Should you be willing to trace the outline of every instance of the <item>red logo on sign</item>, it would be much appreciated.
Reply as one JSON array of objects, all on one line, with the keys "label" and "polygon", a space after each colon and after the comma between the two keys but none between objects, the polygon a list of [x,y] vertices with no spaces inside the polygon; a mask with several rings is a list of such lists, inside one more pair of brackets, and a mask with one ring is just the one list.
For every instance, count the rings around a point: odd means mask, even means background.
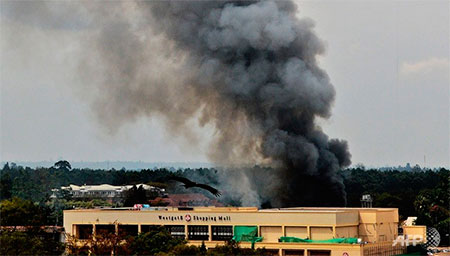
[{"label": "red logo on sign", "polygon": [[185,217],[185,220],[189,222],[191,219],[191,217],[188,213]]},{"label": "red logo on sign", "polygon": [[350,255],[346,252],[345,252],[341,255],[345,256],[349,256]]}]

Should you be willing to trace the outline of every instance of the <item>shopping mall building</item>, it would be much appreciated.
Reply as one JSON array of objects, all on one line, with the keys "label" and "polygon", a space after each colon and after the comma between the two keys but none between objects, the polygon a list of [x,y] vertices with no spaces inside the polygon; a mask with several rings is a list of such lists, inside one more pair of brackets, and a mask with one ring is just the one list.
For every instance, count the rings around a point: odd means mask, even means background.
[{"label": "shopping mall building", "polygon": [[[68,210],[64,211],[64,226],[66,233],[80,239],[85,239],[98,232],[109,232],[133,234],[144,232],[155,225],[164,225],[173,236],[185,238],[190,244],[199,245],[204,241],[206,247],[211,248],[233,238],[239,237],[241,247],[248,247],[265,248],[275,255],[316,255],[347,256],[370,255],[397,255],[404,252],[405,247],[400,244],[393,246],[393,241],[398,237],[398,210],[394,208],[298,208],[260,209],[249,207],[200,207],[190,208],[186,207],[170,208],[163,207],[134,210],[130,209],[100,209]],[[245,235],[241,232],[251,232]]]}]

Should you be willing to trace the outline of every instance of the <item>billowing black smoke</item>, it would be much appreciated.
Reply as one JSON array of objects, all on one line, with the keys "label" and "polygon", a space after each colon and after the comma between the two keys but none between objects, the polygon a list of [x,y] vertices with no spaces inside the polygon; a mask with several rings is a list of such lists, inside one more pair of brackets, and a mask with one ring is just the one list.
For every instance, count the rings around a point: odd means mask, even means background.
[{"label": "billowing black smoke", "polygon": [[[210,159],[219,165],[231,167],[219,172],[221,188],[233,200],[245,205],[257,204],[269,206],[345,205],[345,193],[341,178],[337,174],[338,169],[351,163],[346,142],[329,139],[317,125],[317,118],[329,118],[335,92],[326,73],[318,67],[316,57],[324,52],[324,45],[313,32],[313,22],[309,19],[299,19],[296,5],[291,1],[136,1],[36,2],[12,1],[5,3],[10,17],[24,17],[23,13],[30,14],[22,20],[63,35],[71,31],[70,36],[77,36],[73,44],[83,49],[73,59],[81,61],[76,77],[84,87],[78,90],[87,99],[93,95],[93,109],[101,124],[113,133],[123,123],[150,116],[165,121],[168,132],[186,137],[189,145],[197,141],[191,120],[199,120],[199,125],[215,131],[209,153]],[[263,167],[244,168],[257,164]]]},{"label": "billowing black smoke", "polygon": [[[345,205],[345,193],[342,180],[337,173],[338,169],[351,163],[346,141],[329,139],[317,125],[317,119],[330,117],[335,92],[326,73],[318,67],[316,57],[324,52],[324,45],[313,32],[313,22],[308,19],[299,19],[296,5],[290,1],[134,1],[38,2],[10,1],[5,3],[3,9],[9,18],[20,17],[20,21],[65,34],[69,31],[78,36],[76,42],[82,49],[74,59],[82,61],[76,76],[84,87],[79,92],[86,98],[93,95],[93,108],[101,124],[113,133],[123,123],[137,120],[144,116],[155,116],[165,122],[170,133],[186,137],[189,145],[197,141],[196,133],[192,131],[192,120],[198,120],[201,127],[207,125],[215,131],[209,154],[210,159],[222,166],[231,167],[219,172],[221,190],[226,192],[225,197],[244,205],[286,206]],[[244,168],[257,164],[263,167]]]},{"label": "billowing black smoke", "polygon": [[[330,140],[314,122],[317,117],[328,118],[335,93],[326,73],[317,66],[316,56],[324,51],[324,46],[312,31],[313,24],[311,20],[298,19],[296,5],[289,1],[151,1],[146,4],[156,27],[156,31],[160,32],[178,48],[187,54],[188,65],[195,69],[195,73],[186,83],[195,88],[196,99],[204,104],[203,117],[207,122],[213,122],[218,132],[218,140],[214,146],[219,161],[228,157],[236,151],[246,153],[239,156],[243,158],[255,153],[271,163],[277,170],[275,177],[263,173],[253,174],[250,183],[260,180],[260,185],[276,183],[274,190],[270,191],[272,198],[266,198],[272,206],[322,205],[331,203],[335,205],[345,205],[345,193],[343,184],[337,173],[338,168],[351,164],[346,141]],[[247,129],[254,129],[254,133],[248,134]],[[244,135],[253,138],[241,140]]]}]

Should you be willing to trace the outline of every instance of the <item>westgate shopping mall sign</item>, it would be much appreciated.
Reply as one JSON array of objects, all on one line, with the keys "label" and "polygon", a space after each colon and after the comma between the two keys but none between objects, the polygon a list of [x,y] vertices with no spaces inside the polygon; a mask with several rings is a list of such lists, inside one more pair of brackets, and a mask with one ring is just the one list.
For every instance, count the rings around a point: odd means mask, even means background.
[{"label": "westgate shopping mall sign", "polygon": [[229,216],[201,216],[186,214],[186,215],[166,216],[160,215],[158,216],[159,220],[168,221],[183,221],[183,220],[188,222],[192,221],[207,222],[226,222],[231,221],[231,217]]}]

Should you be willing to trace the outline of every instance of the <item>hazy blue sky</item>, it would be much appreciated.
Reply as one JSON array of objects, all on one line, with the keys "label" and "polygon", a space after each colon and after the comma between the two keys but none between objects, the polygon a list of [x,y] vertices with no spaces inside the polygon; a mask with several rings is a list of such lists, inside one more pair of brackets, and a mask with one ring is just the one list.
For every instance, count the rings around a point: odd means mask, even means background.
[{"label": "hazy blue sky", "polygon": [[[353,163],[362,163],[369,166],[400,165],[407,162],[423,164],[425,155],[427,166],[449,166],[450,120],[449,71],[450,5],[448,1],[308,1],[299,3],[299,17],[309,17],[315,21],[317,34],[327,43],[327,51],[320,59],[320,64],[328,73],[337,91],[337,95],[332,118],[320,122],[330,136],[348,140]],[[81,43],[93,30],[85,28],[88,14],[75,8],[56,8],[46,15],[30,4],[27,12],[18,14],[11,11],[6,1],[1,1],[0,67],[1,99],[1,161],[12,161],[25,160],[32,161],[64,159],[79,161],[127,160],[134,161],[207,161],[205,154],[212,132],[208,127],[197,130],[200,140],[198,144],[187,143],[182,137],[174,137],[168,134],[163,124],[157,117],[140,119],[121,127],[114,136],[101,129],[91,110],[91,102],[83,91],[87,88],[79,78],[79,54],[82,49]],[[46,21],[56,14],[59,26]],[[80,3],[73,1],[66,4],[75,6]]]}]

